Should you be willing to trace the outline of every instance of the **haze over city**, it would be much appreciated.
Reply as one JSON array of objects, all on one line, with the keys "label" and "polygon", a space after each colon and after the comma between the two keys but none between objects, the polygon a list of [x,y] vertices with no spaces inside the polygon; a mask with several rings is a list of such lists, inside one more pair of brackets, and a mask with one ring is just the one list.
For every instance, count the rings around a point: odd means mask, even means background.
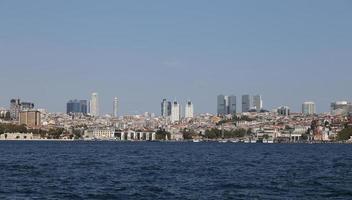
[{"label": "haze over city", "polygon": [[216,95],[221,94],[233,94],[239,97],[244,94],[262,94],[265,109],[270,109],[282,105],[288,105],[295,111],[299,112],[303,101],[315,101],[318,112],[329,111],[330,103],[337,100],[352,101],[352,94],[346,89],[350,83],[352,48],[352,22],[351,1],[220,1],[157,1],[79,1],[38,1],[34,4],[29,1],[0,1],[0,8],[0,82],[1,88],[0,107],[9,105],[9,99],[19,97],[36,103],[36,107],[43,107],[52,112],[65,112],[66,102],[70,99],[89,99],[92,92],[99,92],[101,113],[111,113],[113,97],[118,96],[120,101],[119,114],[131,114],[142,113],[146,111],[160,113],[160,101],[164,98],[175,99],[183,104],[189,99],[194,103],[196,113],[212,112],[216,114]]}]

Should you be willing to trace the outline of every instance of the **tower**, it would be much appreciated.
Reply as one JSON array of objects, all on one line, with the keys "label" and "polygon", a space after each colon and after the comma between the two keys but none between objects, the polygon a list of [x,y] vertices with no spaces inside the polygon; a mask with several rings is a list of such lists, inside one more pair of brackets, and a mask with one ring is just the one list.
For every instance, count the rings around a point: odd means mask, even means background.
[{"label": "tower", "polygon": [[257,111],[257,112],[261,112],[259,111],[262,110],[263,104],[261,95],[254,95],[253,98],[253,105]]},{"label": "tower", "polygon": [[178,102],[176,101],[174,101],[171,106],[171,121],[172,123],[176,122],[180,120],[180,106]]},{"label": "tower", "polygon": [[118,99],[119,98],[115,97],[113,103],[113,117],[117,118],[118,116]]},{"label": "tower", "polygon": [[188,119],[193,118],[194,115],[193,104],[191,101],[188,101],[185,107],[185,118]]},{"label": "tower", "polygon": [[248,112],[250,110],[251,106],[251,96],[249,95],[242,95],[242,112]]},{"label": "tower", "polygon": [[99,116],[99,102],[98,93],[92,93],[90,105],[90,114],[93,116]]}]

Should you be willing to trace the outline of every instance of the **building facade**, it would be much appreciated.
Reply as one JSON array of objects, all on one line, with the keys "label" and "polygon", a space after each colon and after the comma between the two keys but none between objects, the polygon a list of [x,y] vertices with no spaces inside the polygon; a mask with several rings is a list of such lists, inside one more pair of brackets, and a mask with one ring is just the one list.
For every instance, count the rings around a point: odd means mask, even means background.
[{"label": "building facade", "polygon": [[185,118],[188,119],[193,118],[194,116],[194,112],[193,103],[190,101],[189,100],[186,104],[185,109]]},{"label": "building facade", "polygon": [[171,114],[170,119],[172,123],[180,121],[180,113],[181,109],[180,108],[180,104],[176,101],[175,100],[172,104],[171,109]]},{"label": "building facade", "polygon": [[66,105],[66,112],[67,114],[71,114],[78,113],[87,114],[88,110],[88,101],[86,100],[69,100]]},{"label": "building facade", "polygon": [[311,115],[316,114],[316,107],[314,102],[304,102],[302,105],[302,113],[306,115]]},{"label": "building facade", "polygon": [[257,110],[255,111],[260,112],[262,110],[263,106],[262,98],[261,95],[254,95],[253,98],[253,107]]},{"label": "building facade", "polygon": [[115,97],[113,103],[113,117],[117,118],[118,116],[118,105],[119,101],[118,103],[118,99],[119,98]]},{"label": "building facade", "polygon": [[35,110],[30,110],[32,111],[21,111],[19,117],[19,123],[21,124],[25,124],[27,127],[32,128],[37,128],[41,126],[41,117],[40,112]]},{"label": "building facade", "polygon": [[249,95],[242,95],[242,112],[249,112],[249,110],[250,110],[252,106],[251,103],[252,103],[251,96]]},{"label": "building facade", "polygon": [[90,112],[91,116],[98,116],[100,115],[99,108],[99,98],[98,93],[92,93],[90,104]]}]

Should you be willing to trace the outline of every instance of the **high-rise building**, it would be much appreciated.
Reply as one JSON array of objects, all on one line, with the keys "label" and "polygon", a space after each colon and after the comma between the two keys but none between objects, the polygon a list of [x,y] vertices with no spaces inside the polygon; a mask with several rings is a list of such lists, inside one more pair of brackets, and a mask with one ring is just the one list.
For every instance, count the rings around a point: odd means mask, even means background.
[{"label": "high-rise building", "polygon": [[180,108],[180,104],[176,101],[174,101],[171,106],[171,118],[170,118],[172,123],[177,122],[180,120],[180,113],[181,109]]},{"label": "high-rise building", "polygon": [[231,95],[227,97],[227,114],[236,114],[236,96],[232,95]]},{"label": "high-rise building", "polygon": [[119,98],[115,97],[113,103],[113,117],[117,118],[118,116],[118,99]]},{"label": "high-rise building", "polygon": [[34,109],[34,103],[28,102],[22,102],[20,103],[21,107],[21,111],[30,110]]},{"label": "high-rise building", "polygon": [[69,100],[66,105],[66,112],[67,114],[71,114],[78,113],[87,114],[88,110],[88,101],[86,100],[78,100],[74,99],[76,100]]},{"label": "high-rise building", "polygon": [[220,95],[218,95],[217,100],[217,113],[219,116],[221,115],[236,114],[237,109],[236,108],[236,96],[232,95],[228,96]]},{"label": "high-rise building", "polygon": [[12,99],[10,102],[10,111],[11,119],[15,120],[19,120],[19,113],[22,111],[26,111],[34,109],[34,103],[28,102],[21,102],[21,100],[19,99]]},{"label": "high-rise building", "polygon": [[251,108],[252,107],[251,104],[252,100],[251,102],[251,96],[249,95],[242,95],[242,112],[249,112],[249,111]]},{"label": "high-rise building", "polygon": [[312,115],[316,113],[316,107],[314,102],[304,102],[302,105],[302,113],[306,115]]},{"label": "high-rise building", "polygon": [[253,107],[257,110],[255,111],[260,112],[262,110],[263,106],[262,98],[261,95],[254,95],[253,98]]},{"label": "high-rise building", "polygon": [[220,115],[225,115],[227,114],[227,110],[226,99],[224,95],[218,95],[217,98],[217,114]]},{"label": "high-rise building", "polygon": [[189,100],[186,104],[185,109],[185,118],[188,119],[193,118],[194,116],[194,112],[193,103],[190,101]]},{"label": "high-rise building", "polygon": [[11,119],[16,120],[18,120],[19,116],[19,113],[21,109],[21,106],[20,99],[11,99],[10,104],[10,113]]},{"label": "high-rise building", "polygon": [[166,100],[168,99],[163,99],[161,103],[161,116],[164,117],[169,117],[171,114],[172,103],[169,101]]},{"label": "high-rise building", "polygon": [[41,126],[41,116],[39,111],[33,110],[28,110],[26,111],[21,111],[19,115],[19,120],[20,124],[25,124],[27,127],[32,128],[37,128]]},{"label": "high-rise building", "polygon": [[290,108],[287,106],[282,106],[278,108],[277,111],[278,114],[281,115],[287,116],[290,115]]},{"label": "high-rise building", "polygon": [[98,93],[92,93],[90,104],[90,114],[93,116],[99,116],[100,112],[99,114],[99,100]]}]

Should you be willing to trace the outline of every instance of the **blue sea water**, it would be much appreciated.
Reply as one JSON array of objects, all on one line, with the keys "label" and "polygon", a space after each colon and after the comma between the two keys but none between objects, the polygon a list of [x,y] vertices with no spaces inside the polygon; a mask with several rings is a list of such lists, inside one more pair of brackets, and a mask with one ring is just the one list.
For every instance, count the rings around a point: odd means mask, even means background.
[{"label": "blue sea water", "polygon": [[0,199],[352,199],[352,145],[336,144],[251,144],[217,143],[141,142],[45,142],[5,141],[0,143]]}]

